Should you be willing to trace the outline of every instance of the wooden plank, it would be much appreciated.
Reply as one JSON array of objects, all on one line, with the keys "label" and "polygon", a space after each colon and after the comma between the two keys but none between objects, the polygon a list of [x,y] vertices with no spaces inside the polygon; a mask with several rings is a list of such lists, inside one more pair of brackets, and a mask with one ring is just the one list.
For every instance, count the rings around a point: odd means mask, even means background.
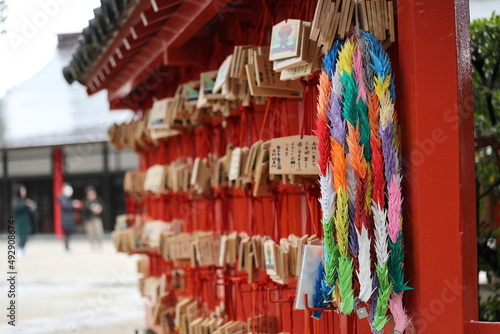
[{"label": "wooden plank", "polygon": [[[332,38],[334,41],[337,33],[340,20],[340,13],[338,12],[336,12],[334,17],[333,30]],[[332,42],[333,44],[333,41]]]},{"label": "wooden plank", "polygon": [[375,15],[377,30],[377,35],[379,40],[383,40],[382,25],[382,15],[381,4],[381,0],[376,0]]},{"label": "wooden plank", "polygon": [[386,0],[378,0],[378,15],[379,19],[380,39],[382,42],[385,38],[385,29],[384,16],[385,18],[384,9],[384,2],[388,1]]},{"label": "wooden plank", "polygon": [[[331,44],[332,45],[336,35],[335,16],[335,8],[337,7],[336,3],[333,3],[333,6],[331,6],[329,14],[329,17],[331,17],[331,20],[329,26],[327,38],[325,44],[326,42],[327,49],[331,48]],[[326,49],[325,52],[327,51]]]},{"label": "wooden plank", "polygon": [[383,3],[384,5],[384,9],[385,21],[384,19],[385,25],[385,29],[388,30],[389,30],[389,22],[388,5],[388,1],[384,1]]},{"label": "wooden plank", "polygon": [[[341,0],[337,0],[336,5],[335,3],[334,15],[336,15],[338,17],[336,25],[334,29],[333,30],[333,39],[335,39],[338,34],[338,27],[340,22],[340,18],[341,16],[339,12],[339,8],[340,6]],[[335,23],[335,16],[334,18],[334,25]]]},{"label": "wooden plank", "polygon": [[340,31],[342,24],[342,20],[343,18],[345,5],[343,1],[342,4],[340,8],[340,16],[339,23],[337,31],[337,38],[340,38]]},{"label": "wooden plank", "polygon": [[324,1],[327,1],[325,0],[319,0],[316,7],[313,20],[312,23],[309,39],[316,41],[318,40],[319,34],[320,29],[319,28],[320,19],[322,6]]},{"label": "wooden plank", "polygon": [[368,31],[369,32],[373,34],[374,34],[374,28],[372,12],[372,1],[367,1],[366,6],[367,4],[367,16],[369,28]]},{"label": "wooden plank", "polygon": [[353,17],[353,15],[355,8],[355,0],[350,0],[351,4],[349,12],[348,20],[347,21],[345,34],[348,35],[350,31],[352,21]]},{"label": "wooden plank", "polygon": [[328,19],[329,17],[327,28],[325,32],[325,38],[324,43],[327,47],[327,48],[331,47],[331,43],[333,43],[332,34],[334,33],[333,28],[333,23],[335,11],[336,3],[331,3],[328,13]]},{"label": "wooden plank", "polygon": [[389,39],[391,42],[395,42],[395,35],[394,16],[394,3],[393,1],[389,1],[388,3],[389,15]]},{"label": "wooden plank", "polygon": [[362,19],[361,17],[362,24],[362,28],[364,31],[368,31],[369,29],[367,13],[366,7],[365,0],[361,0],[360,5],[361,5],[360,8]]},{"label": "wooden plank", "polygon": [[340,39],[344,39],[345,37],[345,29],[349,12],[350,1],[344,1],[342,4],[342,11],[341,22],[339,28],[339,35]]},{"label": "wooden plank", "polygon": [[376,1],[378,0],[373,0],[372,3],[371,9],[372,11],[372,18],[374,34],[378,40],[378,23],[376,5]]},{"label": "wooden plank", "polygon": [[329,0],[325,0],[322,6],[320,19],[319,26],[319,33],[317,46],[319,47],[323,44],[325,31],[327,27],[327,17],[329,10],[331,2]]}]

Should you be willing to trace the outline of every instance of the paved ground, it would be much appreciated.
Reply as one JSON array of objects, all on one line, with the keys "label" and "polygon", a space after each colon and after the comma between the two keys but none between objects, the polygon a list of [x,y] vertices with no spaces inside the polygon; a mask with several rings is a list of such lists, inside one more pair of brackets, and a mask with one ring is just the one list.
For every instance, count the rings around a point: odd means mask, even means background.
[{"label": "paved ground", "polygon": [[142,329],[144,313],[143,304],[137,288],[136,259],[125,254],[116,253],[108,237],[101,252],[92,251],[86,239],[82,237],[76,238],[72,243],[73,252],[69,254],[64,251],[62,241],[50,236],[34,236],[27,244],[27,256],[17,259],[18,280],[17,285],[17,316],[16,327],[8,326],[6,313],[8,288],[6,279],[7,273],[7,248],[6,235],[0,237],[0,311],[0,333],[45,334],[68,334],[72,333],[99,334],[104,333],[115,334],[134,334],[136,329]]}]

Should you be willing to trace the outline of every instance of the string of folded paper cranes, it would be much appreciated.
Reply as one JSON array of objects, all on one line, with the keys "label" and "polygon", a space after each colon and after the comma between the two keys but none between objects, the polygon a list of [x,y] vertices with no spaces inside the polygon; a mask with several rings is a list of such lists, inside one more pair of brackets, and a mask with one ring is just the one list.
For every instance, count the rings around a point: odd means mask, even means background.
[{"label": "string of folded paper cranes", "polygon": [[388,56],[373,34],[356,29],[354,33],[343,42],[338,39],[323,59],[323,67],[320,75],[317,111],[317,128],[320,175],[322,218],[324,237],[324,265],[320,270],[322,277],[317,283],[315,302],[319,307],[326,302],[336,302],[341,312],[349,314],[368,305],[370,323],[373,330],[380,331],[390,319],[388,311],[395,322],[395,330],[403,333],[408,321],[402,302],[403,292],[409,289],[403,275],[404,250],[402,228],[401,166],[399,158],[399,144],[397,122],[394,106],[395,95],[394,80]]}]

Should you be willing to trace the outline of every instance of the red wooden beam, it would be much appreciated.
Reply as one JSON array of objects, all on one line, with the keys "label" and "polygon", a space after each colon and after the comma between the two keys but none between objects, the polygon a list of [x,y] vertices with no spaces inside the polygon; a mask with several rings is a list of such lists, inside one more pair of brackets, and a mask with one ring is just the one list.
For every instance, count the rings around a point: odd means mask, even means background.
[{"label": "red wooden beam", "polygon": [[141,61],[135,58],[117,79],[121,84],[119,90],[108,90],[108,97],[110,101],[118,100],[128,95],[134,87],[141,83],[144,79],[162,63],[163,59],[163,53],[169,48],[176,48],[182,46],[190,39],[223,8],[231,1],[229,0],[201,0],[196,2],[192,1],[183,3],[174,14],[166,23],[162,29],[141,52],[142,59],[147,61]]},{"label": "red wooden beam", "polygon": [[150,0],[151,4],[152,4],[152,8],[155,12],[164,10],[181,4],[185,1],[183,0],[177,0],[172,2],[165,3],[164,1],[158,0]]},{"label": "red wooden beam", "polygon": [[471,69],[468,2],[464,0],[402,0],[397,2],[397,49],[399,56],[399,69],[396,73],[404,161],[405,217],[405,238],[407,254],[405,266],[407,276],[412,278],[409,284],[416,289],[405,293],[405,302],[418,333],[464,333],[467,323],[478,318],[478,306],[474,164],[473,103],[471,83]]},{"label": "red wooden beam", "polygon": [[471,334],[496,334],[500,333],[500,323],[482,322],[476,322],[474,321],[468,324],[468,330],[464,333]]},{"label": "red wooden beam", "polygon": [[[123,41],[126,50],[138,50],[148,42],[150,37],[155,34],[156,31],[152,28],[150,32],[140,36],[140,38],[135,39],[130,36],[128,38],[124,38]],[[161,26],[160,23],[159,26]]]},{"label": "red wooden beam", "polygon": [[150,37],[154,36],[161,28],[163,26],[163,22],[161,22],[146,26],[148,28],[144,27],[142,22],[138,22],[136,25],[130,28],[130,42],[134,42],[142,41],[142,43],[147,42],[148,42]]},{"label": "red wooden beam", "polygon": [[175,13],[177,6],[181,3],[179,3],[175,5],[171,5],[164,7],[159,7],[157,11],[154,10],[154,8],[150,8],[150,9],[142,13],[140,17],[143,25],[146,26],[152,25],[152,24],[163,21],[167,18],[171,16]]}]

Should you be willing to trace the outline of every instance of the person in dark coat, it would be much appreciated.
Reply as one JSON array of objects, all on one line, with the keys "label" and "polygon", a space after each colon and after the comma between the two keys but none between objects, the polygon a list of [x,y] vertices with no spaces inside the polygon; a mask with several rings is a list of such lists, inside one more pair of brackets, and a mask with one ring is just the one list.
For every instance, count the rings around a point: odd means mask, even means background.
[{"label": "person in dark coat", "polygon": [[22,185],[17,185],[14,191],[14,197],[12,201],[12,217],[14,220],[15,231],[18,239],[18,256],[21,257],[25,255],[25,246],[27,242],[29,234],[31,233],[31,216],[34,209],[34,202],[27,198],[27,193],[26,188]]},{"label": "person in dark coat", "polygon": [[82,201],[83,203],[84,227],[92,247],[96,246],[100,250],[102,247],[103,225],[102,221],[101,216],[103,210],[103,206],[101,200],[97,196],[96,189],[92,186],[88,186],[85,188],[86,198]]},{"label": "person in dark coat", "polygon": [[76,223],[74,217],[74,213],[75,209],[79,207],[79,201],[72,199],[73,192],[73,188],[68,184],[64,182],[62,189],[62,194],[59,198],[62,213],[61,214],[62,225],[62,229],[64,233],[64,239],[65,247],[66,251],[70,252],[71,250],[69,246],[70,237],[74,232],[76,227]]}]

